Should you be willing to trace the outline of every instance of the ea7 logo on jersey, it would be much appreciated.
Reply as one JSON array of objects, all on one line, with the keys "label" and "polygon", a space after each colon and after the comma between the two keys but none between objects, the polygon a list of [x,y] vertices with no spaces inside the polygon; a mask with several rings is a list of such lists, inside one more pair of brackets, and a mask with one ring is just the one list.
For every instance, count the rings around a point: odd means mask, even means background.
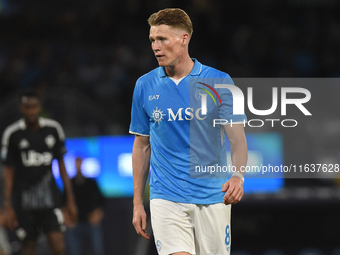
[{"label": "ea7 logo on jersey", "polygon": [[149,100],[150,101],[154,100],[158,100],[160,96],[161,95],[149,95],[148,101]]},{"label": "ea7 logo on jersey", "polygon": [[45,165],[46,166],[51,164],[53,158],[52,154],[48,152],[40,153],[37,152],[33,150],[30,150],[26,152],[21,152],[21,154],[22,162],[25,167],[29,167]]}]

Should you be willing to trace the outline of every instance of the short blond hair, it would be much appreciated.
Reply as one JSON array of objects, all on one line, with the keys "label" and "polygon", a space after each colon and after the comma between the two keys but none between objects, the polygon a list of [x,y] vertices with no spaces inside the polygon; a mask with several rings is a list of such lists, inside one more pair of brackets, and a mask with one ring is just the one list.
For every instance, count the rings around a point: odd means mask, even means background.
[{"label": "short blond hair", "polygon": [[190,18],[187,13],[183,10],[178,8],[167,8],[154,13],[149,17],[148,22],[150,26],[155,26],[164,24],[175,28],[180,28],[184,30],[189,33],[190,38],[191,37],[193,32],[193,26]]}]

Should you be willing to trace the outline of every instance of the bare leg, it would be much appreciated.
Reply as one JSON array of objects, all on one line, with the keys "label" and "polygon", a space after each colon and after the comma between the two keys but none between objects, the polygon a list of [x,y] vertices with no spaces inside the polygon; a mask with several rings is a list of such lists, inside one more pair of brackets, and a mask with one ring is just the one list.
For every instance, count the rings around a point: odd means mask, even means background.
[{"label": "bare leg", "polygon": [[59,232],[52,232],[47,234],[47,238],[51,249],[51,254],[54,255],[64,255],[65,253],[64,237],[63,233]]},{"label": "bare leg", "polygon": [[24,241],[26,242],[22,242],[22,254],[25,255],[35,255],[36,251],[36,241]]}]

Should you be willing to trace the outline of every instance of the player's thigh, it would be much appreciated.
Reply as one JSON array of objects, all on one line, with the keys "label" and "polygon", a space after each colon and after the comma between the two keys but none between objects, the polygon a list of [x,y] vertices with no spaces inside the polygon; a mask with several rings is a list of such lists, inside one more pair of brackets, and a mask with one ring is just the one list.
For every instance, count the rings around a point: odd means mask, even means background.
[{"label": "player's thigh", "polygon": [[217,204],[207,205],[198,205],[196,209],[195,226],[196,245],[196,249],[197,255],[213,254],[216,255],[225,255],[230,254],[231,238],[231,224],[230,226],[231,218],[231,205],[226,205],[222,203]]},{"label": "player's thigh", "polygon": [[25,210],[20,210],[22,209],[18,208],[15,210],[18,223],[18,227],[15,231],[16,235],[20,241],[26,243],[24,244],[28,244],[26,246],[32,247],[37,240],[39,234],[38,227],[38,220],[36,220],[40,217],[34,212]]},{"label": "player's thigh", "polygon": [[36,254],[36,250],[37,242],[35,241],[29,240],[27,240],[22,242],[22,255],[34,255]]},{"label": "player's thigh", "polygon": [[160,255],[178,254],[195,254],[194,239],[194,234],[191,216],[193,205],[187,204],[177,203],[161,199],[152,199],[150,202],[151,220],[154,237],[157,250]]},{"label": "player's thigh", "polygon": [[63,223],[63,217],[61,212],[60,209],[55,209],[51,210],[47,210],[41,213],[41,219],[39,223],[39,224],[43,231],[46,235],[50,246],[52,250],[52,252],[55,251],[59,251],[59,252],[64,250],[64,237],[63,233],[65,227]]},{"label": "player's thigh", "polygon": [[50,233],[46,234],[50,248],[51,248],[52,254],[63,254],[65,250],[64,237],[63,233],[61,232],[48,232]]},{"label": "player's thigh", "polygon": [[54,208],[56,209],[47,210],[41,213],[39,224],[45,234],[47,234],[51,232],[63,232],[67,229],[66,228],[64,224],[63,214],[59,208]]}]

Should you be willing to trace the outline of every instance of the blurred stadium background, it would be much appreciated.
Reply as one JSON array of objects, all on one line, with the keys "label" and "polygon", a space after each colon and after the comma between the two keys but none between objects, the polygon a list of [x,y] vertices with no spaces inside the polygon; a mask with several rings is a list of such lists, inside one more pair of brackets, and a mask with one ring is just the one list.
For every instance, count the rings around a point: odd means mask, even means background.
[{"label": "blurred stadium background", "polygon": [[[44,98],[44,115],[58,120],[63,126],[70,142],[81,137],[92,141],[103,136],[111,137],[114,150],[127,143],[118,138],[128,134],[132,93],[136,79],[157,66],[149,44],[147,19],[151,13],[166,7],[180,7],[187,11],[194,23],[194,33],[190,45],[190,55],[202,62],[229,73],[232,77],[250,78],[263,77],[303,77],[340,78],[340,31],[339,0],[271,0],[220,1],[196,0],[186,1],[164,0],[160,1],[142,0],[115,1],[109,0],[57,0],[0,0],[0,133],[9,124],[19,118],[16,99],[19,91],[28,87],[35,87]],[[340,206],[339,175],[333,178],[285,179],[282,186],[274,192],[255,192],[246,194],[242,202],[233,207],[232,255],[273,255],[340,254]],[[281,137],[282,144],[279,150],[284,164],[323,163],[340,163],[340,120],[338,112],[340,108],[340,86],[321,85],[308,87],[312,92],[312,99],[308,106],[314,117],[304,118],[296,129],[272,128],[248,129],[249,133],[275,133]],[[108,201],[103,226],[106,255],[156,254],[152,241],[144,242],[136,235],[132,225],[132,202],[131,193],[114,193],[107,192]],[[270,92],[259,89],[261,95],[257,102],[265,106],[271,103]],[[118,177],[128,177],[117,168],[119,153],[116,161],[111,164]],[[111,185],[115,185],[114,176]]]}]

